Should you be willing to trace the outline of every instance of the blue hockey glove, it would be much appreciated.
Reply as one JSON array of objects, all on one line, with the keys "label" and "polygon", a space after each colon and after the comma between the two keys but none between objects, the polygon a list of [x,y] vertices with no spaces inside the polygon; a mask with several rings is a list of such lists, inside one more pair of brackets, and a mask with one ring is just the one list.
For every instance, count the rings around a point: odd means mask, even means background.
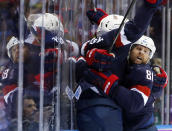
[{"label": "blue hockey glove", "polygon": [[78,81],[82,78],[84,70],[88,69],[87,68],[87,64],[85,59],[83,58],[85,57],[74,58],[76,57],[69,57],[68,60],[74,63],[75,63],[75,68],[76,82],[80,82]]},{"label": "blue hockey glove", "polygon": [[94,48],[87,52],[86,57],[87,64],[92,68],[93,68],[98,71],[105,71],[109,69],[111,69],[112,65],[112,64],[114,61],[114,56],[113,54],[109,54],[106,50],[102,49],[98,49]]},{"label": "blue hockey glove", "polygon": [[56,71],[57,67],[56,69],[58,59],[60,64],[61,64],[66,60],[65,56],[63,52],[57,48],[48,48],[50,49],[45,49],[45,53],[44,64],[45,62],[44,67],[46,72],[49,71],[54,71],[52,72]]},{"label": "blue hockey glove", "polygon": [[96,10],[92,9],[88,11],[87,10],[87,14],[86,12],[87,16],[92,24],[97,23],[95,24],[99,25],[100,21],[107,16],[109,15],[103,10],[99,8],[94,9]]},{"label": "blue hockey glove", "polygon": [[114,88],[116,88],[116,87],[118,84],[118,78],[119,80],[118,76],[115,76],[117,75],[110,73],[112,72],[98,72],[92,69],[90,69],[86,68],[88,69],[84,71],[84,74],[85,80],[91,84],[95,85],[97,87],[105,93],[106,95],[111,96],[112,96]]},{"label": "blue hockey glove", "polygon": [[168,81],[168,77],[165,71],[160,67],[159,66],[160,71],[161,72],[157,74],[157,72],[155,76],[154,74],[153,88],[152,86],[152,93],[156,98],[160,97],[163,89],[164,88],[167,86]]}]

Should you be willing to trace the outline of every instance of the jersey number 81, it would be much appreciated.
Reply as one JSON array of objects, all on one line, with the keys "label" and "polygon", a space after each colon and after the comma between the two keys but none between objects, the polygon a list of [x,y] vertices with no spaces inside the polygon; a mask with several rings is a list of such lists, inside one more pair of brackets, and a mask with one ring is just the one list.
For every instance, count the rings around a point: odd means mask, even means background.
[{"label": "jersey number 81", "polygon": [[152,80],[153,82],[153,72],[149,70],[146,70],[146,77],[148,80]]}]

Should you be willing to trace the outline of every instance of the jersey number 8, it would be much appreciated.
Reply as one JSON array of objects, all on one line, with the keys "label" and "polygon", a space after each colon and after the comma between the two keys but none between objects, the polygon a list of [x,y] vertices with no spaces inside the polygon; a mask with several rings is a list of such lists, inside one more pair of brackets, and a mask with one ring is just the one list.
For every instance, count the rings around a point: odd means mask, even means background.
[{"label": "jersey number 8", "polygon": [[149,71],[151,70],[146,70],[146,77],[148,80],[152,80],[153,82],[153,72]]},{"label": "jersey number 8", "polygon": [[9,69],[7,69],[3,71],[2,75],[2,79],[6,79],[8,76]]}]

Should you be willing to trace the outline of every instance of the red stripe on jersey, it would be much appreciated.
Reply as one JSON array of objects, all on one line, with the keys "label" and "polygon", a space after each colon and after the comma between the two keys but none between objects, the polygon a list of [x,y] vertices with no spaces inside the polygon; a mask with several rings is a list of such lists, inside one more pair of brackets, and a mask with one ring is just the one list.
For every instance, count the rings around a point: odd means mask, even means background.
[{"label": "red stripe on jersey", "polygon": [[115,43],[116,48],[118,48],[122,46],[124,46],[124,45],[121,40],[121,35],[120,33],[117,39],[116,44]]},{"label": "red stripe on jersey", "polygon": [[[43,77],[45,78],[43,79],[45,79],[53,74],[53,72],[46,72]],[[39,83],[40,81],[40,74],[39,74],[35,76],[35,78]]]},{"label": "red stripe on jersey", "polygon": [[[46,82],[46,80],[49,80],[47,79],[53,75],[53,72],[46,72],[43,77],[44,77],[44,89],[45,89],[49,88],[46,86],[48,86]],[[39,82],[40,85],[40,76],[41,78],[40,74],[39,74],[35,76],[35,80],[38,82]]]},{"label": "red stripe on jersey", "polygon": [[3,88],[3,92],[4,96],[16,88],[18,86],[15,84],[11,84],[13,85],[8,85],[4,87],[6,88]]},{"label": "red stripe on jersey", "polygon": [[146,86],[138,85],[134,85],[136,86],[130,87],[132,88],[130,89],[135,88],[146,95],[147,96],[149,97],[151,92],[150,88],[149,88]]}]

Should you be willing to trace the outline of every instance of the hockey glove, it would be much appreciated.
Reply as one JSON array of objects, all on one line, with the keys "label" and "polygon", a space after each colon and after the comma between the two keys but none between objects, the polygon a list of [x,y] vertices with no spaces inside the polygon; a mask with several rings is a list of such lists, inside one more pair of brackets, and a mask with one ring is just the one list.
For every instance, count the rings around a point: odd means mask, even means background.
[{"label": "hockey glove", "polygon": [[156,7],[160,5],[165,5],[167,2],[167,0],[145,0],[147,4],[151,6],[152,7]]},{"label": "hockey glove", "polygon": [[45,49],[45,53],[44,62],[45,64],[44,65],[45,71],[54,71],[52,72],[56,71],[57,67],[56,69],[57,62],[59,62],[61,66],[66,60],[65,53],[58,48],[48,48],[50,49]]},{"label": "hockey glove", "polygon": [[75,68],[76,82],[77,82],[82,78],[84,70],[88,69],[87,68],[87,64],[85,59],[83,58],[85,57],[74,58],[76,57],[70,57],[67,59],[73,63],[75,63]]},{"label": "hockey glove", "polygon": [[88,11],[87,10],[87,14],[86,12],[87,16],[92,24],[97,23],[95,24],[99,25],[100,21],[107,16],[109,15],[103,10],[99,8],[96,8],[96,10],[92,9]]},{"label": "hockey glove", "polygon": [[98,49],[94,48],[87,52],[86,57],[87,64],[91,67],[98,71],[105,71],[111,68],[112,64],[114,61],[114,56],[113,54],[109,54],[106,50],[102,49]]},{"label": "hockey glove", "polygon": [[168,81],[168,77],[165,71],[160,67],[159,66],[160,70],[160,73],[155,75],[154,78],[152,90],[152,94],[157,98],[160,97],[163,89],[164,88],[167,86]]},{"label": "hockey glove", "polygon": [[98,72],[92,69],[90,69],[86,68],[88,69],[84,71],[84,74],[85,80],[91,84],[95,85],[96,86],[106,94],[106,95],[111,96],[112,96],[114,88],[116,88],[116,87],[118,84],[118,78],[119,80],[118,76],[115,76],[117,75],[110,73],[112,72]]},{"label": "hockey glove", "polygon": [[79,54],[79,44],[75,43],[74,41],[66,40],[68,47],[69,56],[70,56],[73,57],[71,56],[77,57]]},{"label": "hockey glove", "polygon": [[45,63],[51,63],[56,62],[58,55],[58,48],[48,48],[50,49],[45,49]]}]

